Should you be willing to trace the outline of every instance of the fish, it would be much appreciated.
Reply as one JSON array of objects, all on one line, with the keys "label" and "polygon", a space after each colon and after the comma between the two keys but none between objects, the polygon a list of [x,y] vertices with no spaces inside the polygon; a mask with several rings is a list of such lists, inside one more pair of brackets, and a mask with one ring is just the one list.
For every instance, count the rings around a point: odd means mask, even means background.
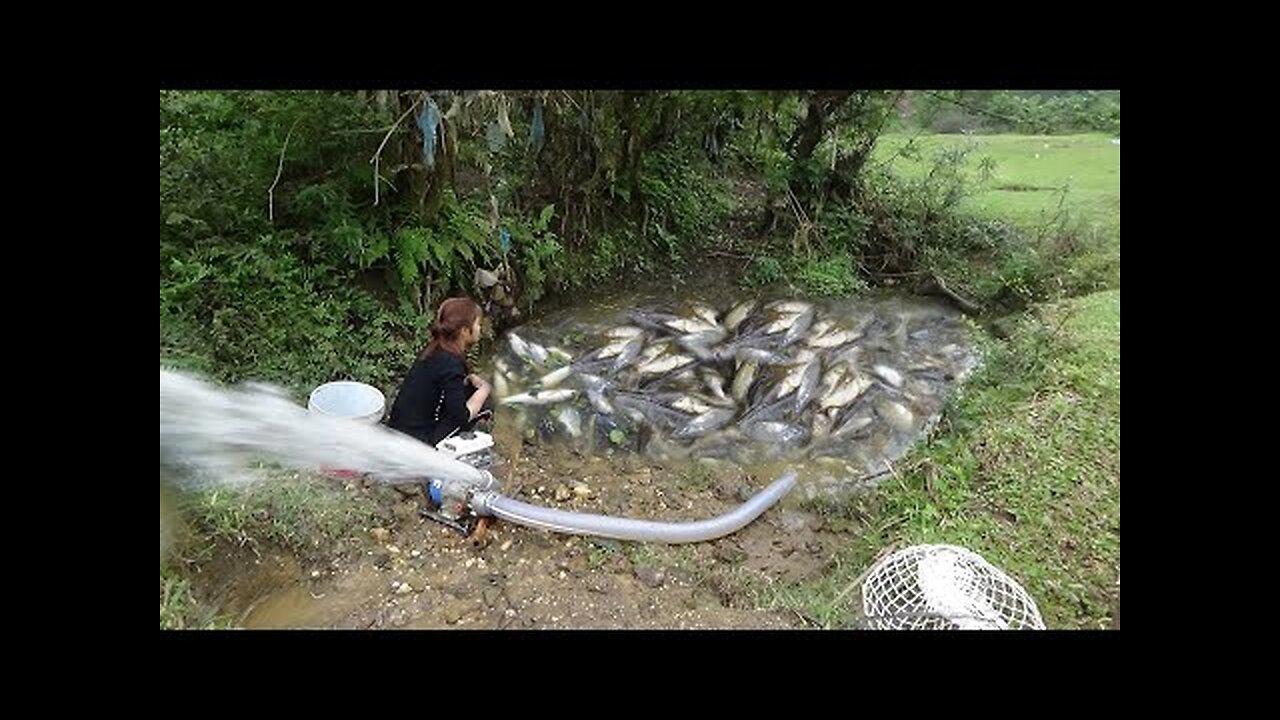
[{"label": "fish", "polygon": [[821,368],[821,359],[816,357],[807,363],[801,375],[800,383],[796,391],[796,401],[795,412],[800,413],[809,402],[812,397],[818,381]]},{"label": "fish", "polygon": [[694,303],[691,309],[694,315],[699,319],[712,326],[717,326],[717,311],[712,307],[699,303]]},{"label": "fish", "polygon": [[890,367],[883,365],[875,365],[872,372],[878,377],[895,388],[901,387],[903,380],[901,373]]},{"label": "fish", "polygon": [[528,350],[537,365],[545,366],[549,358],[549,353],[544,347],[535,342],[529,341],[527,345]]},{"label": "fish", "polygon": [[602,391],[598,389],[591,388],[586,391],[588,400],[596,411],[604,415],[613,415],[614,409],[607,399]]},{"label": "fish", "polygon": [[501,404],[508,405],[548,405],[571,399],[577,395],[577,391],[570,389],[561,389],[557,390],[551,390],[537,391],[515,395],[503,399]]},{"label": "fish", "polygon": [[832,433],[832,437],[837,437],[855,434],[871,425],[874,419],[867,413],[854,413],[849,415],[836,427]]},{"label": "fish", "polygon": [[821,438],[825,437],[829,434],[833,424],[833,419],[829,413],[819,412],[813,414],[811,426],[811,433],[814,438]]},{"label": "fish", "polygon": [[619,339],[602,347],[595,352],[594,357],[597,359],[604,359],[613,358],[620,354],[629,343],[630,339]]},{"label": "fish", "polygon": [[861,338],[863,334],[844,330],[836,330],[817,337],[812,337],[805,342],[808,346],[821,349],[829,349],[839,347],[855,341]]},{"label": "fish", "polygon": [[543,376],[539,381],[540,385],[545,388],[553,388],[570,375],[573,371],[572,366],[566,365]]},{"label": "fish", "polygon": [[801,442],[806,438],[808,433],[804,428],[790,423],[771,421],[753,422],[745,428],[747,436],[756,441],[765,443],[792,444]]},{"label": "fish", "polygon": [[742,403],[745,399],[748,391],[755,381],[759,367],[759,363],[755,361],[749,360],[740,367],[735,375],[731,388],[732,396],[736,401]]},{"label": "fish", "polygon": [[508,333],[508,342],[512,350],[521,360],[531,363],[534,359],[528,343],[522,338],[514,333]]},{"label": "fish", "polygon": [[623,408],[630,415],[638,420],[645,420],[659,427],[676,428],[684,426],[690,420],[690,416],[638,395],[619,393],[614,399],[614,403]]},{"label": "fish", "polygon": [[808,330],[814,318],[814,310],[810,308],[795,317],[785,334],[782,341],[783,347],[789,346],[801,338]]},{"label": "fish", "polygon": [[898,402],[886,400],[876,404],[876,412],[893,427],[901,432],[908,432],[913,429],[914,417],[910,411]]},{"label": "fish", "polygon": [[576,438],[581,435],[581,418],[577,411],[571,407],[565,406],[558,411],[555,416],[557,421],[563,426],[570,435]]},{"label": "fish", "polygon": [[771,394],[771,399],[776,399],[784,397],[799,388],[809,367],[809,363],[814,359],[813,353],[806,350],[799,353],[789,369]]},{"label": "fish", "polygon": [[690,318],[680,318],[679,317],[663,322],[663,325],[672,330],[685,334],[690,334],[712,330],[716,327],[714,324],[707,324],[700,319]]},{"label": "fish", "polygon": [[736,413],[732,410],[723,408],[710,408],[683,426],[677,429],[671,434],[674,439],[689,439],[699,437],[722,427],[733,419]]},{"label": "fish", "polygon": [[629,366],[639,355],[644,346],[644,335],[638,335],[627,341],[611,366],[611,370],[616,373],[623,368]]},{"label": "fish", "polygon": [[777,301],[766,307],[794,315],[812,310],[812,305],[801,301]]},{"label": "fish", "polygon": [[605,332],[605,336],[614,339],[630,339],[645,332],[642,328],[634,326],[619,326],[610,329]]},{"label": "fish", "polygon": [[868,377],[855,371],[850,370],[841,378],[833,383],[832,387],[822,395],[819,401],[819,408],[823,410],[847,406],[855,400],[872,385],[872,381]]},{"label": "fish", "polygon": [[693,362],[695,358],[685,355],[670,353],[639,366],[637,369],[640,374],[645,375],[659,374],[678,369]]},{"label": "fish", "polygon": [[735,332],[742,323],[750,314],[757,304],[755,300],[748,300],[740,303],[728,312],[725,318],[723,325],[729,332]]},{"label": "fish", "polygon": [[740,347],[735,350],[734,356],[739,363],[750,361],[754,361],[761,365],[775,365],[787,362],[787,358],[781,354],[758,348],[750,347]]},{"label": "fish", "polygon": [[701,368],[700,375],[704,384],[715,400],[723,402],[725,401],[732,402],[732,399],[727,396],[724,389],[724,378],[714,370],[710,368]]},{"label": "fish", "polygon": [[711,409],[710,406],[689,395],[681,395],[678,399],[671,403],[672,407],[678,410],[695,415],[700,415],[707,412]]}]

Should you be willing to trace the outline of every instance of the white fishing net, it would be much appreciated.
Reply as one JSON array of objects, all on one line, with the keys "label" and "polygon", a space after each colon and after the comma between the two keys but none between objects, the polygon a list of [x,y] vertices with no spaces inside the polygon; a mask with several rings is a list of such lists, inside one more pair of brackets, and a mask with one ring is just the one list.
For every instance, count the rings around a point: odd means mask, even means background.
[{"label": "white fishing net", "polygon": [[871,629],[920,629],[961,630],[1046,629],[1036,604],[1017,582],[973,552],[952,545],[917,545],[891,554],[872,568],[862,586],[863,610],[866,626]]}]

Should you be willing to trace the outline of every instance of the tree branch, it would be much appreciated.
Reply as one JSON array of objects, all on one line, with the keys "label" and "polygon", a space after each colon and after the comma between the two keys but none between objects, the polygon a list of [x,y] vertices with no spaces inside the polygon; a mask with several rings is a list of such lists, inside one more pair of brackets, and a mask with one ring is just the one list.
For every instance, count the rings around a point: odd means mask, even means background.
[{"label": "tree branch", "polygon": [[294,122],[287,134],[280,154],[277,173],[269,189],[269,222],[274,223],[274,190],[278,183],[282,174],[284,156],[291,137],[292,133],[301,119],[299,116]]}]

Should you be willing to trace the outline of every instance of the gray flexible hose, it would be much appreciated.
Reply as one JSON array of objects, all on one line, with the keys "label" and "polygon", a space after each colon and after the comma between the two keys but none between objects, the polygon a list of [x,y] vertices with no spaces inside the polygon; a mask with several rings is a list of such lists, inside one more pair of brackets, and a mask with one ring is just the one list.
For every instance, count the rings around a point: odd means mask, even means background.
[{"label": "gray flexible hose", "polygon": [[486,495],[473,504],[478,514],[489,514],[510,522],[535,528],[576,535],[591,535],[622,540],[675,544],[707,541],[733,533],[750,523],[778,501],[794,487],[796,481],[795,474],[788,472],[731,512],[706,520],[682,523],[649,521],[559,510],[532,505],[493,493]]}]

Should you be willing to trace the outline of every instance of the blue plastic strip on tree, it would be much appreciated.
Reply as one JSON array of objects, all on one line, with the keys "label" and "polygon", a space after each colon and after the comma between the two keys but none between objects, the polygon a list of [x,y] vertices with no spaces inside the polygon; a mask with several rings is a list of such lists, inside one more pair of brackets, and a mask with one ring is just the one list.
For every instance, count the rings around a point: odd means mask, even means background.
[{"label": "blue plastic strip on tree", "polygon": [[500,229],[500,243],[503,254],[507,254],[511,246],[511,236],[508,230],[505,227]]},{"label": "blue plastic strip on tree", "polygon": [[434,160],[436,140],[436,129],[440,121],[440,114],[439,109],[434,100],[428,97],[418,118],[418,125],[422,132],[424,162],[428,170],[434,168]]},{"label": "blue plastic strip on tree", "polygon": [[530,142],[532,149],[535,154],[543,147],[544,137],[543,108],[541,100],[537,100],[534,107],[532,124],[530,138]]}]

